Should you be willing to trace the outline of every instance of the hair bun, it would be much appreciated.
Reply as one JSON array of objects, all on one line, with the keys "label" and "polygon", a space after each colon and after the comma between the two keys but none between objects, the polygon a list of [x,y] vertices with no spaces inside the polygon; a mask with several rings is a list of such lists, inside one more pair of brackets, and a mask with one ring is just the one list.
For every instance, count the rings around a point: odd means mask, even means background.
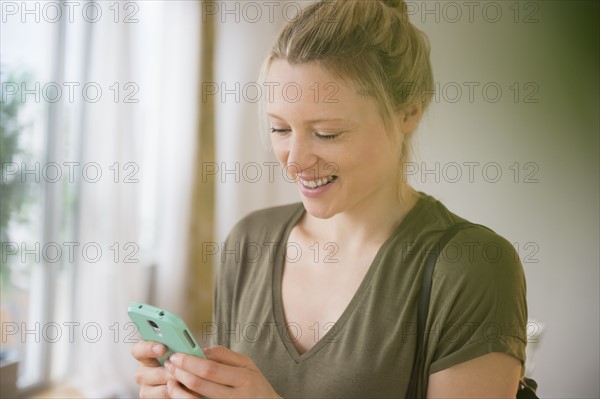
[{"label": "hair bun", "polygon": [[382,3],[391,8],[397,9],[398,10],[404,15],[406,15],[408,11],[406,2],[403,0],[381,0]]}]

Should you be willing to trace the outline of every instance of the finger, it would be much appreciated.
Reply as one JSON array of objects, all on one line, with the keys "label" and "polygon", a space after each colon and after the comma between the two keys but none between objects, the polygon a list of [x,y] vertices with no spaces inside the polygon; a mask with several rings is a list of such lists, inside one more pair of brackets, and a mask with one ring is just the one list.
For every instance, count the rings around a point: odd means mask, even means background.
[{"label": "finger", "polygon": [[168,394],[170,395],[170,398],[185,399],[196,399],[200,397],[190,392],[184,388],[181,384],[176,381],[170,381],[167,385]]},{"label": "finger", "polygon": [[171,398],[171,397],[168,391],[167,385],[161,385],[159,386],[142,386],[140,390],[139,397],[143,399],[144,398],[160,398],[158,399],[167,398]]},{"label": "finger", "polygon": [[[196,393],[204,395],[208,397],[232,397],[233,392],[233,388],[221,383],[205,379],[187,370],[175,366],[172,362],[167,360],[165,363],[165,367],[176,379],[180,383],[186,388]],[[202,358],[203,362],[212,362]],[[238,368],[238,370],[245,371],[245,369]],[[232,366],[222,365],[225,367],[230,367]]]},{"label": "finger", "polygon": [[207,358],[216,362],[238,367],[243,367],[254,370],[258,370],[255,364],[249,357],[231,350],[223,346],[215,346],[207,348],[203,350],[206,357]]},{"label": "finger", "polygon": [[148,366],[152,367],[156,367],[160,366],[159,362],[156,359],[162,356],[166,353],[166,348],[164,345],[154,342],[141,340],[133,345],[131,349],[131,353],[133,357],[140,362]]},{"label": "finger", "polygon": [[174,378],[165,368],[161,367],[155,367],[141,366],[135,376],[135,379],[138,385],[149,385],[153,386],[164,385],[166,384],[168,380],[173,380]]},{"label": "finger", "polygon": [[214,382],[220,384],[234,387],[243,384],[247,379],[249,370],[244,367],[233,366],[215,361],[181,353],[176,353],[171,356],[165,366],[174,377],[180,381],[183,381],[175,372],[179,370],[185,371],[201,379]]}]

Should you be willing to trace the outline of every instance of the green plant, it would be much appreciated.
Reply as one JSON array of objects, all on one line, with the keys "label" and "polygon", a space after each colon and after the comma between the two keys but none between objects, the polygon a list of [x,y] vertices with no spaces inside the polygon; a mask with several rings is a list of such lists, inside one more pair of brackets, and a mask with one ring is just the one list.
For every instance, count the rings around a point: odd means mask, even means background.
[{"label": "green plant", "polygon": [[[0,68],[0,79],[1,83],[0,94],[0,165],[2,169],[0,184],[0,242],[2,246],[1,251],[6,251],[5,245],[10,242],[9,231],[9,224],[13,216],[19,213],[27,198],[27,187],[21,180],[19,173],[7,173],[8,168],[13,167],[25,154],[20,145],[20,137],[26,127],[20,120],[20,114],[25,104],[18,95],[12,95],[6,92],[8,87],[13,87],[27,80],[27,73],[18,75],[10,74],[6,78],[1,74],[4,68]],[[10,281],[10,265],[3,260],[0,264],[0,287],[5,294]]]}]

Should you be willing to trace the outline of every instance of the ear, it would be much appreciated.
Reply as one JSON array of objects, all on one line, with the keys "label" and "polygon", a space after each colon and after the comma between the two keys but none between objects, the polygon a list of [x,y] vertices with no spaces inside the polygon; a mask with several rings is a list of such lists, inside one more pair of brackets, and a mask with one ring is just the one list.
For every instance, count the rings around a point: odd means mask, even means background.
[{"label": "ear", "polygon": [[399,127],[403,134],[411,134],[418,126],[422,116],[422,108],[421,104],[414,104],[409,106],[399,113],[398,116]]}]

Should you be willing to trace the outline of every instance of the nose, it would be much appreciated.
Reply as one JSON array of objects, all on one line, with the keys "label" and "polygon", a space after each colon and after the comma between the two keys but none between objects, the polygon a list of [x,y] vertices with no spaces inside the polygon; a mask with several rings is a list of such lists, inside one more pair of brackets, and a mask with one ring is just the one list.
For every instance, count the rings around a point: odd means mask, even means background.
[{"label": "nose", "polygon": [[297,175],[304,174],[310,174],[311,169],[315,169],[318,162],[318,156],[315,154],[309,135],[305,134],[299,134],[295,132],[290,137],[288,152],[286,163],[288,176],[296,181]]}]

